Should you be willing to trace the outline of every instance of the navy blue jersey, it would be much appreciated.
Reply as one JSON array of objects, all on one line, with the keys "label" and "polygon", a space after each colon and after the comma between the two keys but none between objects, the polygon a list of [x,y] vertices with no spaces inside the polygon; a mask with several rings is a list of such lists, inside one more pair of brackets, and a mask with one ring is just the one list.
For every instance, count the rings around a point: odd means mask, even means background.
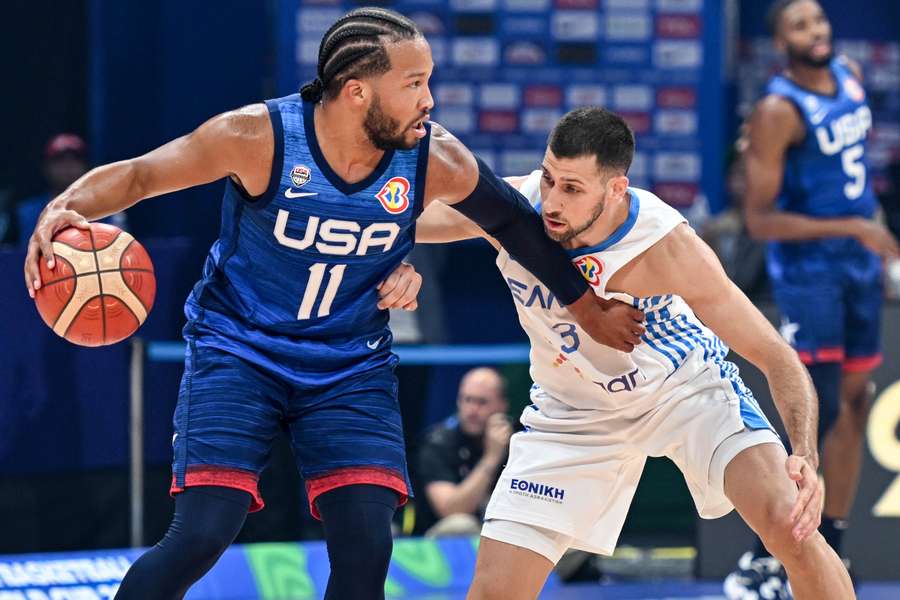
[{"label": "navy blue jersey", "polygon": [[[868,174],[866,140],[872,124],[872,116],[862,87],[843,58],[832,59],[829,67],[836,84],[836,94],[829,96],[810,91],[781,75],[776,76],[768,83],[767,92],[787,99],[795,105],[804,123],[806,133],[802,142],[787,151],[782,188],[776,202],[782,210],[821,218],[857,216],[871,219],[878,205]],[[774,279],[779,280],[797,270],[807,273],[831,271],[834,260],[846,258],[859,262],[861,267],[870,268],[873,256],[853,238],[829,238],[797,242],[774,241],[769,244],[769,270]]]},{"label": "navy blue jersey", "polygon": [[374,171],[362,181],[348,185],[329,167],[318,144],[313,123],[314,106],[293,95],[266,102],[275,134],[275,154],[269,187],[263,195],[252,199],[230,179],[227,183],[223,201],[221,231],[208,256],[201,279],[186,302],[187,335],[199,334],[219,340],[218,346],[268,368],[325,372],[342,369],[373,367],[394,359],[389,350],[388,311],[377,309],[377,285],[396,268],[413,247],[415,219],[422,210],[430,133],[411,151],[387,151]]}]

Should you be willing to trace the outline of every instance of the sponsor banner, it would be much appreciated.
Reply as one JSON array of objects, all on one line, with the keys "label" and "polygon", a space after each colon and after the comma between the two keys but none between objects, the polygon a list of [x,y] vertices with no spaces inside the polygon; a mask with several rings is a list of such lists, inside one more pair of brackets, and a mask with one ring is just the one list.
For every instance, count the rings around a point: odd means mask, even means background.
[{"label": "sponsor banner", "polygon": [[512,150],[502,152],[501,157],[501,173],[505,176],[511,176],[527,174],[539,168],[543,157],[543,152],[533,151]]},{"label": "sponsor banner", "polygon": [[417,25],[426,37],[430,38],[433,35],[444,34],[446,31],[446,27],[440,16],[430,12],[424,12],[420,11],[408,15]]},{"label": "sponsor banner", "polygon": [[448,42],[446,38],[437,36],[430,36],[428,40],[431,48],[432,56],[434,63],[439,66],[447,65],[449,61]]},{"label": "sponsor banner", "polygon": [[508,35],[519,36],[542,36],[547,34],[547,24],[545,18],[534,16],[509,16],[501,21],[501,26],[504,33]]},{"label": "sponsor banner", "polygon": [[597,38],[599,30],[599,16],[596,12],[582,11],[570,11],[560,10],[552,13],[551,22],[552,35],[556,39],[566,41],[591,41]]},{"label": "sponsor banner", "polygon": [[482,111],[479,118],[479,130],[484,133],[512,133],[518,130],[518,123],[519,113],[515,111]]},{"label": "sponsor banner", "polygon": [[[190,600],[284,600],[310,600],[322,597],[327,584],[329,563],[324,542],[235,545],[227,550],[209,573],[194,585],[189,594]],[[0,556],[0,596],[5,600],[112,600],[126,571],[144,550],[104,551],[10,556]],[[478,540],[475,536],[429,540],[417,538],[395,538],[384,595],[397,599],[432,597],[442,594],[458,595],[466,591],[473,575]],[[547,587],[556,588],[560,583],[552,574]],[[543,491],[554,500],[560,493]]]},{"label": "sponsor banner", "polygon": [[616,110],[631,111],[645,111],[649,110],[653,107],[654,97],[653,91],[649,86],[637,85],[621,85],[613,87],[613,105]]},{"label": "sponsor banner", "polygon": [[629,169],[628,174],[629,178],[633,179],[637,178],[644,179],[648,176],[648,166],[649,160],[648,156],[645,152],[635,151],[633,158],[632,163]]},{"label": "sponsor banner", "polygon": [[482,109],[517,109],[521,101],[521,88],[514,84],[499,83],[495,84],[485,84],[481,86],[479,102]]},{"label": "sponsor banner", "polygon": [[647,11],[650,7],[650,0],[606,0],[605,5],[610,10],[620,9],[635,10],[642,10]]},{"label": "sponsor banner", "polygon": [[509,65],[538,65],[546,63],[548,58],[547,51],[541,43],[529,41],[517,41],[507,45],[504,50],[504,62]]},{"label": "sponsor banner", "polygon": [[453,64],[460,66],[484,66],[488,67],[497,65],[499,61],[499,41],[489,38],[457,38],[452,41],[452,56]]},{"label": "sponsor banner", "polygon": [[643,65],[649,63],[650,59],[650,53],[648,48],[644,45],[634,45],[630,46],[613,46],[605,47],[603,57],[607,63],[625,65]]},{"label": "sponsor banner", "polygon": [[474,133],[477,128],[475,113],[472,109],[457,107],[450,107],[437,109],[435,120],[448,130],[456,134],[463,134]]},{"label": "sponsor banner", "polygon": [[659,182],[652,189],[653,193],[672,206],[680,208],[686,208],[693,205],[699,192],[699,188],[698,184]]},{"label": "sponsor banner", "polygon": [[699,38],[701,35],[701,20],[699,15],[659,15],[656,20],[656,35],[661,38]]},{"label": "sponsor banner", "polygon": [[510,12],[545,12],[550,6],[550,0],[502,0],[505,9]]},{"label": "sponsor banner", "polygon": [[525,109],[522,113],[522,130],[527,133],[532,134],[548,134],[563,115],[562,111],[558,109],[542,108],[534,108],[532,109]]},{"label": "sponsor banner", "polygon": [[563,92],[559,86],[547,85],[533,85],[525,88],[524,95],[524,105],[530,107],[557,107],[562,105]]},{"label": "sponsor banner", "polygon": [[700,41],[676,40],[662,40],[654,43],[654,64],[660,68],[679,68],[683,69],[694,68],[699,68],[702,62],[702,47]]},{"label": "sponsor banner", "polygon": [[297,13],[297,31],[302,35],[309,35],[317,37],[315,41],[318,46],[321,37],[335,21],[343,15],[345,11],[339,8],[301,8]]},{"label": "sponsor banner", "polygon": [[572,9],[593,10],[597,9],[599,0],[555,0],[555,6],[559,9]]},{"label": "sponsor banner", "polygon": [[696,112],[687,110],[664,109],[656,112],[655,117],[655,124],[654,128],[657,133],[664,135],[683,135],[688,136],[696,134],[697,130],[697,116]]},{"label": "sponsor banner", "polygon": [[689,87],[666,87],[657,89],[656,98],[656,103],[659,108],[695,108],[697,100],[697,93],[695,88]]},{"label": "sponsor banner", "polygon": [[474,98],[474,92],[473,85],[468,83],[442,83],[434,86],[434,98],[438,109],[446,105],[457,106],[469,106],[473,104]]},{"label": "sponsor banner", "polygon": [[651,115],[647,112],[631,112],[617,111],[619,115],[623,118],[636,135],[640,135],[649,133],[651,128]]},{"label": "sponsor banner", "polygon": [[297,54],[296,57],[298,63],[302,65],[317,65],[318,59],[319,43],[317,40],[307,39],[303,39],[297,44],[296,49]]},{"label": "sponsor banner", "polygon": [[607,40],[614,41],[647,41],[652,35],[651,20],[648,14],[632,13],[609,12],[606,16],[604,30]]},{"label": "sponsor banner", "polygon": [[569,108],[573,108],[581,106],[605,106],[607,103],[607,96],[605,87],[601,85],[572,85],[567,88],[566,93],[566,103]]},{"label": "sponsor banner", "polygon": [[654,181],[689,182],[698,182],[701,174],[701,160],[699,154],[687,152],[660,152],[655,155],[653,162],[653,177]]},{"label": "sponsor banner", "polygon": [[497,0],[450,0],[449,4],[452,9],[459,12],[493,12],[497,7]]},{"label": "sponsor banner", "polygon": [[699,13],[703,7],[703,0],[656,0],[656,7],[659,12],[686,13]]}]

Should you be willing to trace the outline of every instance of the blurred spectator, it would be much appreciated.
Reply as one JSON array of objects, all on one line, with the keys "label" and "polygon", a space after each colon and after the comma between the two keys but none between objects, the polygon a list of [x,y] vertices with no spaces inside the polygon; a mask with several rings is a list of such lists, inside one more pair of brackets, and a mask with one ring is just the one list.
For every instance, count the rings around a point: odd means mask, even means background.
[{"label": "blurred spectator", "polygon": [[427,527],[426,536],[478,534],[480,530],[483,513],[507,455],[509,441],[513,428],[507,416],[506,382],[495,369],[481,367],[470,371],[462,378],[457,399],[457,413],[430,429],[426,434],[417,456],[417,470],[420,487],[424,492],[417,509],[417,519]]},{"label": "blurred spectator", "polygon": [[48,141],[44,151],[43,172],[48,188],[45,193],[19,201],[15,213],[16,227],[20,245],[25,246],[29,239],[40,214],[46,204],[89,170],[86,145],[83,139],[75,134],[63,133],[55,136]]}]

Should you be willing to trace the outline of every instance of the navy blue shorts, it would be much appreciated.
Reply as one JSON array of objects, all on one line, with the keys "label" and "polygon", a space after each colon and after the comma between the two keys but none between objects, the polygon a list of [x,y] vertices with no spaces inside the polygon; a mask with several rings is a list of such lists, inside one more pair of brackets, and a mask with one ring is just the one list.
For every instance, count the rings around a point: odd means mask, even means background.
[{"label": "navy blue shorts", "polygon": [[260,510],[264,504],[258,489],[258,477],[267,464],[273,442],[283,430],[289,433],[299,469],[306,482],[312,514],[318,518],[314,500],[321,494],[337,487],[359,483],[380,485],[396,490],[403,504],[411,490],[406,465],[404,440],[397,396],[398,384],[391,365],[356,373],[349,371],[343,381],[326,388],[308,387],[301,389],[264,368],[207,343],[201,338],[188,337],[184,374],[174,418],[172,494],[191,486],[216,485],[245,490],[252,495],[251,511]]},{"label": "navy blue shorts", "polygon": [[782,316],[781,333],[794,346],[803,362],[808,365],[825,362],[841,362],[845,371],[869,372],[881,364],[880,342],[881,312],[883,301],[883,288],[880,273],[864,277],[823,278],[818,280],[773,282],[774,296]]}]

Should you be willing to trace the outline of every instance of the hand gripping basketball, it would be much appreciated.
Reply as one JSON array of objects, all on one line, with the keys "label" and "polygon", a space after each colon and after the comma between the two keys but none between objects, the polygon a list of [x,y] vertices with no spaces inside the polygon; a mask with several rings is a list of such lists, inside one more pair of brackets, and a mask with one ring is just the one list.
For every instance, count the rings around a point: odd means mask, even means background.
[{"label": "hand gripping basketball", "polygon": [[85,346],[100,346],[113,344],[132,335],[145,320],[155,300],[156,283],[152,262],[144,247],[129,234],[114,226],[93,222],[88,230],[71,227],[59,231],[53,238],[54,265],[51,270],[43,260],[39,261],[42,286],[35,291],[35,301],[41,317],[56,333],[73,343]]}]

